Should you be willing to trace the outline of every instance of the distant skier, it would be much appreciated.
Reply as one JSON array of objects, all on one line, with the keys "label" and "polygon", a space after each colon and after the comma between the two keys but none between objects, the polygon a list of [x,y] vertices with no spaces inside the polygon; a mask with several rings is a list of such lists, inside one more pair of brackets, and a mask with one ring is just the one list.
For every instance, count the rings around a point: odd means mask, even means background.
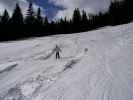
[{"label": "distant skier", "polygon": [[56,54],[56,59],[60,59],[60,54],[61,50],[59,46],[57,44],[54,50]]}]

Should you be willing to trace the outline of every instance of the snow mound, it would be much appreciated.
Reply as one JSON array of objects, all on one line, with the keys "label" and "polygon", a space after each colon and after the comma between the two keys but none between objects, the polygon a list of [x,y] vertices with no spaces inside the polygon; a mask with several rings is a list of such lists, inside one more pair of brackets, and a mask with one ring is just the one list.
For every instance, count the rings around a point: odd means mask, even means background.
[{"label": "snow mound", "polygon": [[18,63],[16,62],[7,62],[9,63],[1,64],[0,65],[0,73],[1,73],[5,71],[9,71],[18,65]]}]

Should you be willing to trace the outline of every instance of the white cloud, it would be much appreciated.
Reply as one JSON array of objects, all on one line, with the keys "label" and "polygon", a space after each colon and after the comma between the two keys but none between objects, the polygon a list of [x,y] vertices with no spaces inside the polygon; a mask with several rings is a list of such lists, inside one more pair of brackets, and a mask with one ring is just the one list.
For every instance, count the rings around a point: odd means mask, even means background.
[{"label": "white cloud", "polygon": [[68,19],[69,18],[72,16],[72,13],[75,8],[80,8],[78,9],[84,10],[88,13],[92,13],[94,14],[99,12],[100,11],[106,11],[108,8],[110,4],[111,0],[49,0],[49,2],[51,2],[56,5],[59,6],[61,6],[65,8],[64,10],[59,10],[55,17],[56,19],[57,17],[57,19],[61,17],[65,17],[65,15]]},{"label": "white cloud", "polygon": [[[0,13],[1,13],[6,9],[7,9],[10,15],[11,15],[13,11],[16,4],[16,3],[20,3],[19,4],[22,10],[23,14],[25,14],[29,4],[26,0],[0,0]],[[34,4],[33,6],[35,9],[39,8],[37,7],[39,6]]]}]

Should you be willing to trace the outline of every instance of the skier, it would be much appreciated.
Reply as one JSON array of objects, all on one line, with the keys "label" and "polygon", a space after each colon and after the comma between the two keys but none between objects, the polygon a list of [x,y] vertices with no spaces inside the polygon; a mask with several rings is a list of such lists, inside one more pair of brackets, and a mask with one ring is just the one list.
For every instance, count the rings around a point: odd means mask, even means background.
[{"label": "skier", "polygon": [[59,46],[57,44],[54,50],[56,54],[56,59],[60,59],[60,54],[61,50]]}]

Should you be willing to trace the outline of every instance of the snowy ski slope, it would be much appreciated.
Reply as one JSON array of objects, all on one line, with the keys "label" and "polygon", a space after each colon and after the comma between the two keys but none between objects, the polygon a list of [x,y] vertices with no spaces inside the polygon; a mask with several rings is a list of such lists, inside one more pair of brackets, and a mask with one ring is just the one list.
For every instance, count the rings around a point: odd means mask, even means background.
[{"label": "snowy ski slope", "polygon": [[[26,40],[7,42],[0,43],[0,100],[133,100],[133,23],[127,24],[113,27],[109,26],[98,30],[87,32],[68,35],[57,35],[49,37],[35,38]],[[55,58],[55,52],[53,51],[56,44],[59,45],[62,50],[61,55],[61,59],[57,60]]]}]

